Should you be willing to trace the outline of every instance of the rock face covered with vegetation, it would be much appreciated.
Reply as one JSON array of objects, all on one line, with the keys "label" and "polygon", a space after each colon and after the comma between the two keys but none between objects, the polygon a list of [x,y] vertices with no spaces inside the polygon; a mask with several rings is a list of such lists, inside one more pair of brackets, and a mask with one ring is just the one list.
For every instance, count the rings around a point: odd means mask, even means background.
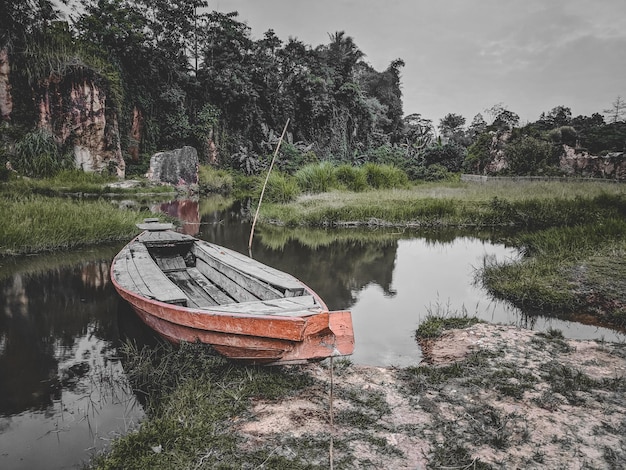
[{"label": "rock face covered with vegetation", "polygon": [[500,103],[476,115],[468,125],[465,117],[450,112],[437,125],[419,113],[404,115],[400,78],[403,59],[393,60],[385,70],[377,71],[364,61],[365,55],[350,36],[341,31],[330,35],[328,44],[312,46],[293,38],[283,41],[270,29],[259,39],[252,38],[250,28],[238,19],[238,14],[209,11],[207,1],[87,0],[68,23],[50,0],[5,1],[8,13],[0,19],[0,106],[3,124],[0,129],[0,159],[22,174],[36,176],[67,166],[131,175],[145,173],[151,156],[157,151],[192,146],[198,150],[200,162],[256,174],[267,167],[281,129],[289,118],[288,135],[281,148],[278,169],[291,174],[304,165],[322,160],[340,164],[361,165],[368,162],[393,165],[405,171],[411,179],[437,180],[452,172],[483,174],[559,176],[565,174],[622,179],[624,171],[621,156],[626,140],[626,104],[620,97],[602,114],[574,117],[567,106],[558,106],[521,127],[518,115]]},{"label": "rock face covered with vegetation", "polygon": [[101,172],[108,167],[120,177],[124,176],[125,164],[122,154],[116,113],[107,104],[106,91],[90,78],[77,76],[52,77],[42,81],[39,96],[38,128],[49,132],[61,146],[66,145],[72,150],[76,167],[89,172]]}]

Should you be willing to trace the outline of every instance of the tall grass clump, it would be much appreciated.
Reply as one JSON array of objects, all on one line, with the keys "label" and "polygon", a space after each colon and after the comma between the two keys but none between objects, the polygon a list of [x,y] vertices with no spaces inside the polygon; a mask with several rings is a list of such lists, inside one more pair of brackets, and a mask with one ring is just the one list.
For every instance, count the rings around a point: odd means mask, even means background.
[{"label": "tall grass clump", "polygon": [[0,226],[0,255],[21,254],[72,248],[78,246],[128,239],[138,232],[134,225],[146,215],[136,212],[121,210],[106,201],[77,201],[66,199],[29,196],[12,199],[4,198],[0,199],[0,216],[3,222]]},{"label": "tall grass clump", "polygon": [[233,176],[231,174],[224,170],[217,169],[209,165],[200,165],[198,172],[199,188],[201,193],[211,193],[226,194],[231,192],[233,188],[234,182]]},{"label": "tall grass clump", "polygon": [[[286,203],[295,200],[301,191],[296,178],[290,176],[280,172],[272,172],[269,176],[265,190],[264,197],[264,201],[275,203]],[[264,181],[260,181],[259,195]]]},{"label": "tall grass clump", "polygon": [[294,175],[300,188],[305,192],[312,193],[319,193],[326,192],[335,187],[336,185],[335,169],[332,163],[326,161],[318,164],[309,164],[297,171]]},{"label": "tall grass clump", "polygon": [[62,170],[72,168],[74,164],[73,156],[67,154],[63,154],[61,150],[50,133],[42,129],[38,129],[24,135],[24,137],[16,143],[14,157],[11,161],[13,168],[21,175],[40,178],[53,176]]},{"label": "tall grass clump", "polygon": [[392,165],[367,163],[363,167],[368,185],[375,189],[383,189],[404,188],[408,186],[408,176],[404,171]]},{"label": "tall grass clump", "polygon": [[335,170],[335,176],[338,184],[342,185],[347,189],[351,191],[358,192],[364,191],[368,188],[367,175],[362,167],[356,167],[346,164],[341,164]]}]

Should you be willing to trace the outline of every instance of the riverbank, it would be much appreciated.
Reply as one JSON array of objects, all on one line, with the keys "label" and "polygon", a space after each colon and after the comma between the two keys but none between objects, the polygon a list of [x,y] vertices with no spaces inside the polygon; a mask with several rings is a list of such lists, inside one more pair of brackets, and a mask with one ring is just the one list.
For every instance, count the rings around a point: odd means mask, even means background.
[{"label": "riverbank", "polygon": [[[622,468],[626,463],[626,400],[626,346],[592,341],[565,340],[556,330],[543,334],[513,327],[478,323],[422,339],[427,364],[404,369],[365,367],[335,359],[332,377],[328,361],[315,365],[275,369],[235,368],[222,365],[220,369],[204,368],[200,377],[182,362],[183,372],[174,375],[178,383],[136,433],[120,438],[106,458],[101,458],[93,468],[113,468],[123,460],[125,468],[328,468],[331,457],[335,468],[569,468]],[[187,382],[192,383],[193,398],[187,395]]]}]

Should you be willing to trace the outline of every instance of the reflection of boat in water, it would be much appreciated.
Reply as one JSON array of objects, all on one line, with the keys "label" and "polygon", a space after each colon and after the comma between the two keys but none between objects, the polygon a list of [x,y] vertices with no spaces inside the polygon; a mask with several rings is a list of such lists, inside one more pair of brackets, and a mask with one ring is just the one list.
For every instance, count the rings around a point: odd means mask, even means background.
[{"label": "reflection of boat in water", "polygon": [[219,353],[229,358],[251,363],[270,364],[295,363],[353,354],[354,340],[351,313],[346,311],[330,312],[321,298],[307,286],[289,274],[279,271],[229,249],[172,231],[170,224],[147,221],[139,226],[144,231],[121,250],[112,263],[111,278],[117,291],[133,308],[145,323],[165,338],[173,342],[200,342],[209,344]]}]

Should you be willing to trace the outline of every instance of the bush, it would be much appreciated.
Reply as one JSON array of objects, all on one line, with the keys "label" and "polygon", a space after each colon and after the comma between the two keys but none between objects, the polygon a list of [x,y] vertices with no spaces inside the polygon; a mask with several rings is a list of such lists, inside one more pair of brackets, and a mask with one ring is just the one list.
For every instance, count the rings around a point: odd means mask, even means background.
[{"label": "bush", "polygon": [[[279,203],[286,203],[295,200],[301,191],[295,178],[279,172],[272,172],[268,179],[264,195],[264,200],[268,202]],[[260,194],[261,187],[259,191]]]},{"label": "bush", "polygon": [[198,172],[199,188],[201,193],[216,193],[225,194],[231,192],[233,188],[233,176],[224,170],[218,170],[209,165],[200,165]]},{"label": "bush", "polygon": [[518,175],[531,175],[544,174],[548,168],[558,165],[558,157],[555,151],[555,147],[548,142],[537,139],[533,137],[523,136],[522,138],[511,142],[506,146],[505,151],[506,159],[508,163],[508,169],[511,174]]},{"label": "bush", "polygon": [[318,164],[311,164],[307,165],[295,173],[295,177],[299,186],[303,191],[313,193],[320,193],[325,192],[336,186],[335,171],[333,165],[329,162],[322,162]]},{"label": "bush", "polygon": [[454,143],[447,143],[443,145],[430,146],[424,150],[423,155],[424,165],[427,167],[433,165],[439,165],[451,172],[457,172],[461,170],[462,164],[466,157],[464,148]]},{"label": "bush", "polygon": [[318,163],[320,161],[314,152],[307,149],[302,149],[297,145],[291,144],[287,142],[283,142],[281,145],[280,151],[276,161],[276,165],[283,173],[294,174],[298,169],[302,168],[306,165]]},{"label": "bush", "polygon": [[59,147],[50,133],[42,129],[38,129],[28,133],[15,145],[15,156],[12,162],[13,168],[20,174],[31,177],[49,177],[53,176],[62,170],[73,168],[74,162],[72,155],[63,155]]},{"label": "bush", "polygon": [[337,167],[335,171],[335,174],[337,182],[342,185],[348,190],[358,192],[364,191],[368,187],[366,172],[361,168],[352,166],[347,164],[344,164]]},{"label": "bush", "polygon": [[408,177],[406,173],[400,169],[390,165],[379,165],[371,163],[368,163],[362,167],[366,175],[366,179],[369,186],[376,189],[386,189],[407,187],[408,183]]},{"label": "bush", "polygon": [[433,164],[426,167],[420,167],[420,171],[415,173],[415,178],[413,179],[418,179],[426,181],[433,181],[452,180],[456,174],[449,172],[445,166],[438,164]]}]

